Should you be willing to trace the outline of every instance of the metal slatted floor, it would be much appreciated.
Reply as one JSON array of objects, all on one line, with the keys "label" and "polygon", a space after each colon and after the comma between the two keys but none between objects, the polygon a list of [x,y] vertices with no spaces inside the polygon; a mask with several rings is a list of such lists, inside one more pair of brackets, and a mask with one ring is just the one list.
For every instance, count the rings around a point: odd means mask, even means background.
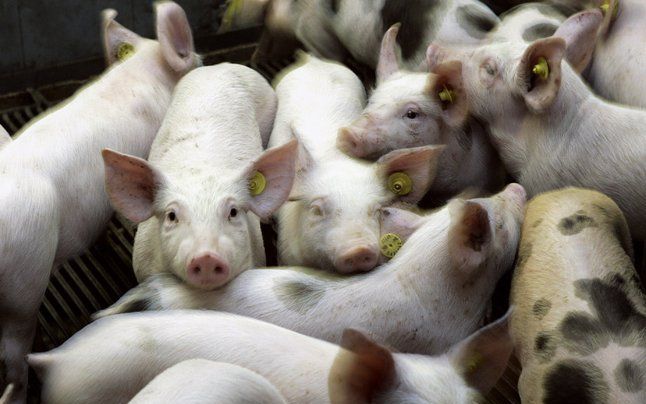
[{"label": "metal slatted floor", "polygon": [[[110,222],[107,230],[97,243],[83,254],[62,265],[51,279],[38,315],[39,328],[34,343],[34,351],[44,351],[56,347],[90,322],[91,314],[110,305],[136,284],[131,261],[135,229],[133,225],[121,216],[115,215]],[[39,89],[28,89],[23,93],[0,96],[0,124],[12,135],[43,111],[69,96],[87,81],[79,80],[55,84]],[[248,65],[255,46],[256,31],[248,31],[241,37],[255,39],[241,43],[235,43],[235,37],[229,35],[219,44],[227,47],[207,54],[204,60],[206,65],[229,61]],[[520,367],[515,357],[498,384],[487,398],[493,403],[520,403],[516,388]],[[253,67],[269,80],[290,63],[290,59],[265,63]],[[29,403],[38,403],[39,387],[35,375],[30,374]]]}]

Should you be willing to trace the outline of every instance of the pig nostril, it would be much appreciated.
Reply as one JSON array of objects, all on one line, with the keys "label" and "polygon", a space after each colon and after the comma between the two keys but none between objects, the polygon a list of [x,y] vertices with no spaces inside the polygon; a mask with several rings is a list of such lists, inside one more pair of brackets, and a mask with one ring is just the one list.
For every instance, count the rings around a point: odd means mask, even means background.
[{"label": "pig nostril", "polygon": [[199,274],[201,272],[201,268],[199,267],[195,267],[194,266],[193,271],[195,274]]},{"label": "pig nostril", "polygon": [[220,274],[224,273],[224,269],[220,266],[216,266],[214,270],[214,271],[216,274]]}]

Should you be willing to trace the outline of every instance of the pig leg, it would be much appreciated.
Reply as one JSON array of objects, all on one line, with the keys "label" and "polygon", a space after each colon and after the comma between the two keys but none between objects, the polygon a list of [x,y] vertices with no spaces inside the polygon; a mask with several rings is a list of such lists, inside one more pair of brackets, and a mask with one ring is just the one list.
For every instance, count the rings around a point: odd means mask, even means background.
[{"label": "pig leg", "polygon": [[58,212],[55,194],[47,181],[40,181],[36,178],[32,177],[18,183],[6,178],[0,179],[0,204],[7,216],[0,217],[0,390],[4,390],[9,383],[14,383],[14,391],[10,403],[24,403],[27,380],[27,365],[24,359],[30,350],[36,326],[37,312],[48,283],[56,252],[58,237]]},{"label": "pig leg", "polygon": [[14,387],[12,394],[11,399],[8,403],[21,403],[25,402],[28,367],[25,357],[30,351],[34,336],[37,323],[37,309],[30,318],[18,319],[6,322],[3,321],[2,328],[2,335],[0,343],[0,373],[5,373],[5,375],[0,374],[0,377],[4,376],[7,379],[0,389],[2,389],[9,384],[13,383]]}]

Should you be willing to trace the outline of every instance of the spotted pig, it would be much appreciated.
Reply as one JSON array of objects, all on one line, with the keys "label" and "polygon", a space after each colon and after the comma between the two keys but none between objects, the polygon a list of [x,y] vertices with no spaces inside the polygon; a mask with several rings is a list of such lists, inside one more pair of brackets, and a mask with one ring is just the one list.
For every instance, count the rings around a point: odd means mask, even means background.
[{"label": "spotted pig", "polygon": [[523,403],[646,403],[646,298],[631,260],[631,242],[626,221],[618,207],[610,198],[596,191],[572,188],[542,194],[529,202],[523,226],[518,260],[513,279],[511,295],[512,312],[511,327],[516,352],[522,365],[519,390]]}]

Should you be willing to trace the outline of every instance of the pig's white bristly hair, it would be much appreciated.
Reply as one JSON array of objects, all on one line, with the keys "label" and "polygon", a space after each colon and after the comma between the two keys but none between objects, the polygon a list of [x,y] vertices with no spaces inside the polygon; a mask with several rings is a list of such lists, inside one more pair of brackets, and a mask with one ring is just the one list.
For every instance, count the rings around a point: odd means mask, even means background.
[{"label": "pig's white bristly hair", "polygon": [[[50,401],[83,402],[109,396],[116,401],[125,402],[164,369],[186,360],[197,358],[237,365],[258,373],[274,385],[288,402],[319,401],[329,399],[328,376],[340,349],[337,345],[300,334],[262,321],[221,312],[187,311],[135,313],[109,317],[91,324],[53,351],[29,355],[28,362],[39,371],[44,383],[44,397]],[[395,353],[393,357],[395,364],[395,379],[387,391],[376,397],[377,403],[447,401],[469,404],[476,391],[467,386],[458,371],[450,362],[447,356],[433,357]],[[303,374],[294,369],[308,369]]]},{"label": "pig's white bristly hair", "polygon": [[176,403],[185,402],[217,402],[221,404],[253,403],[264,404],[285,404],[285,400],[278,391],[267,379],[248,369],[228,363],[211,361],[203,359],[191,359],[176,364],[162,372],[143,388],[133,399],[130,403],[135,404],[170,402]]}]

